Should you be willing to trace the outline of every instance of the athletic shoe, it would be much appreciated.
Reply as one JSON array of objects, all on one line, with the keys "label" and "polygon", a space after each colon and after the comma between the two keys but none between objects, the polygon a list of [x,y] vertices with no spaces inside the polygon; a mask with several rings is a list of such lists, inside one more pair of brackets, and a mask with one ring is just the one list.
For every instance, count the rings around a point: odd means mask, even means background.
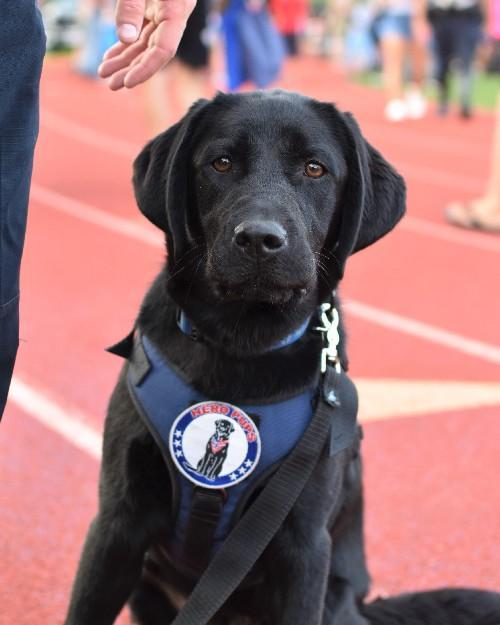
[{"label": "athletic shoe", "polygon": [[405,100],[401,99],[393,99],[388,102],[385,108],[384,112],[386,119],[392,122],[397,122],[402,121],[408,117],[408,108]]}]

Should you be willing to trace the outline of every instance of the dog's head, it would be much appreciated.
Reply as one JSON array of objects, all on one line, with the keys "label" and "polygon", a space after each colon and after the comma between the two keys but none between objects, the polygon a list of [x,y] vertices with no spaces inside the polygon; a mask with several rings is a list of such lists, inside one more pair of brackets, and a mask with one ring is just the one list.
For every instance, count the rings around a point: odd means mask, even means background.
[{"label": "dog's head", "polygon": [[[353,118],[330,105],[295,94],[277,91],[269,93],[218,95],[213,101],[198,101],[180,122],[150,142],[135,161],[134,182],[137,201],[143,214],[167,234],[168,271],[171,290],[180,296],[200,297],[206,303],[240,315],[243,308],[256,319],[259,311],[265,310],[267,322],[272,324],[271,316],[286,317],[293,326],[326,298],[342,276],[349,255],[373,243],[394,227],[404,213],[405,189],[403,180],[375,149],[366,142]],[[189,311],[189,302],[178,302]]]},{"label": "dog's head", "polygon": [[220,419],[215,421],[216,431],[216,435],[218,439],[227,439],[234,430],[235,429],[233,423],[227,420]]}]

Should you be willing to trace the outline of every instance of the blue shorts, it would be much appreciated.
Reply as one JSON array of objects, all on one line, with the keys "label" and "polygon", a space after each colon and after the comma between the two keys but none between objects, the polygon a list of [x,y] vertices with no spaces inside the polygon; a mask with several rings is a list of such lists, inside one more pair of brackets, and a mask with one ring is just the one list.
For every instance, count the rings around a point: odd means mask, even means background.
[{"label": "blue shorts", "polygon": [[383,13],[377,17],[373,26],[374,33],[379,40],[383,40],[386,36],[398,36],[407,40],[412,40],[411,17],[409,14],[397,13],[392,13],[388,11]]}]

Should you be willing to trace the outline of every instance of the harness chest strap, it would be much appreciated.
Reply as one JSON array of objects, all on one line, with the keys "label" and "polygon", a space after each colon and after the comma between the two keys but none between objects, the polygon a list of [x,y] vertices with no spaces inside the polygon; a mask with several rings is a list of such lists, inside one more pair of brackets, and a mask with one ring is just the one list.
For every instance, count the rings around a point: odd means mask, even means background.
[{"label": "harness chest strap", "polygon": [[[314,416],[303,437],[271,478],[256,500],[229,535],[220,549],[213,558],[184,605],[171,625],[206,625],[233,592],[241,583],[277,532],[310,478],[322,454],[332,423],[331,405],[328,399],[333,389],[338,398],[356,395],[354,385],[345,374],[328,366],[323,378],[321,391]],[[351,445],[355,436],[356,428],[342,427],[333,445],[330,445],[330,453],[337,453]],[[337,402],[334,413],[341,416],[340,423],[351,421],[346,414],[349,408]]]},{"label": "harness chest strap", "polygon": [[[357,395],[354,386],[347,376],[338,368],[334,371],[332,367],[328,367],[317,400],[317,406],[314,417],[311,422],[312,412],[307,420],[310,425],[303,437],[296,446],[296,450],[303,442],[319,412],[324,412],[327,423],[326,437],[330,429],[330,437],[329,454],[334,455],[351,444],[356,434]],[[187,521],[187,531],[184,543],[184,554],[189,561],[196,557],[198,570],[206,565],[210,549],[223,507],[224,502],[221,491],[195,487],[190,507],[190,515]],[[151,372],[152,364],[149,358],[154,355],[149,347],[149,356],[145,349],[140,335],[131,333],[126,339],[110,350],[124,357],[129,357],[130,362],[128,376],[129,390],[137,407],[136,391]],[[157,430],[146,416],[145,422],[162,450],[164,446]],[[289,411],[293,413],[294,405],[282,405],[285,418]],[[244,517],[256,506],[254,502]],[[293,451],[286,460],[287,463],[296,451]],[[232,487],[228,492],[233,493],[237,487]],[[270,481],[275,482],[276,474]],[[299,468],[302,475],[304,468]],[[269,509],[275,509],[272,504]],[[142,406],[138,406],[142,412]]]},{"label": "harness chest strap", "polygon": [[[121,343],[120,353],[129,356],[127,387],[139,414],[161,450],[169,471],[173,490],[172,505],[173,532],[168,540],[168,552],[177,567],[198,577],[199,570],[204,568],[209,555],[217,549],[241,514],[250,499],[282,459],[287,456],[301,437],[312,417],[317,391],[315,387],[306,390],[299,395],[270,404],[232,406],[223,402],[214,402],[186,383],[148,338],[137,334]],[[214,438],[217,417],[200,416],[199,401],[202,408],[220,408],[230,413],[221,415],[222,423],[228,426],[228,420],[234,428],[229,444],[210,446],[212,460],[218,459],[223,465],[218,479],[216,474],[220,465],[214,466],[207,457],[207,443]],[[191,435],[196,425],[197,431],[194,456]],[[234,459],[242,445],[246,448],[235,465]],[[207,474],[200,485],[200,472]],[[225,439],[222,431],[219,441]],[[224,512],[217,521],[219,511]],[[179,421],[179,428],[173,426]],[[202,508],[207,508],[205,516]]]}]

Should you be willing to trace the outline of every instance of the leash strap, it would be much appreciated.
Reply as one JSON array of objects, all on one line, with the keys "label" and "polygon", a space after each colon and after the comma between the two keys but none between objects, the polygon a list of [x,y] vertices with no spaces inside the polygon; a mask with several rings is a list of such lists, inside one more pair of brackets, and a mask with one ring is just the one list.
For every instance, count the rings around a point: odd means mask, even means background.
[{"label": "leash strap", "polygon": [[[322,386],[314,416],[301,439],[264,488],[258,497],[231,532],[206,569],[183,607],[179,612],[171,625],[206,625],[244,579],[277,532],[303,490],[322,454],[332,425],[332,410],[335,415],[345,409],[336,398],[343,398],[344,389],[348,395],[352,395],[353,384],[343,371],[337,371],[328,365],[322,381]],[[337,438],[334,446],[330,446],[330,454],[339,452],[351,444],[356,431],[356,426]],[[330,401],[334,390],[335,402]]]}]

